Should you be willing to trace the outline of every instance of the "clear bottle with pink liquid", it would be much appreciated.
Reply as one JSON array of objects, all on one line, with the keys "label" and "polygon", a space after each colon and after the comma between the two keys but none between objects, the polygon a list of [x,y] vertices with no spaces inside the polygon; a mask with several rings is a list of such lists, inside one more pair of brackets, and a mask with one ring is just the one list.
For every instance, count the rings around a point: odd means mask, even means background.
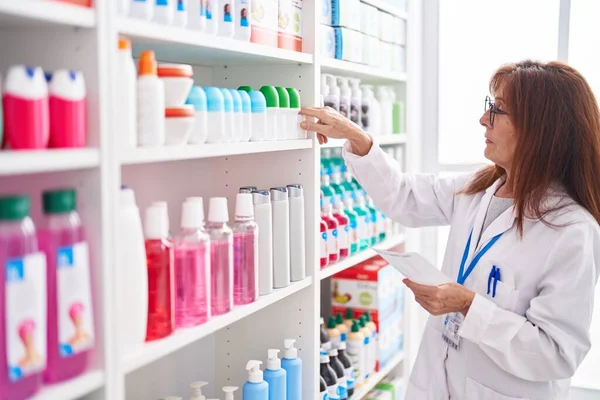
[{"label": "clear bottle with pink liquid", "polygon": [[233,232],[227,224],[229,219],[228,215],[227,198],[211,198],[209,205],[209,212],[207,228],[211,243],[211,315],[213,316],[225,314],[231,310],[233,306]]},{"label": "clear bottle with pink liquid", "polygon": [[179,328],[196,326],[205,322],[210,318],[210,238],[203,228],[204,219],[203,202],[201,197],[186,199],[182,206],[182,217],[181,224],[182,230],[175,242],[175,316],[176,326]]},{"label": "clear bottle with pink liquid", "polygon": [[[18,400],[31,397],[40,387],[42,380],[42,372],[46,365],[46,306],[46,266],[44,254],[38,251],[38,244],[33,223],[29,216],[30,202],[28,196],[2,196],[0,200],[0,264],[3,272],[0,281],[0,400]],[[28,304],[23,304],[23,299],[28,299]]]},{"label": "clear bottle with pink liquid", "polygon": [[45,226],[39,231],[40,245],[46,256],[47,262],[47,308],[48,318],[47,341],[48,362],[44,375],[44,381],[50,383],[59,382],[75,377],[86,369],[90,352],[94,345],[94,327],[89,250],[80,218],[76,210],[76,192],[72,189],[63,189],[43,192],[43,209],[45,216]]},{"label": "clear bottle with pink liquid", "polygon": [[234,305],[242,305],[252,303],[258,298],[258,226],[254,220],[253,198],[251,194],[247,193],[238,193],[236,200],[236,209],[235,222],[233,227],[234,241]]}]

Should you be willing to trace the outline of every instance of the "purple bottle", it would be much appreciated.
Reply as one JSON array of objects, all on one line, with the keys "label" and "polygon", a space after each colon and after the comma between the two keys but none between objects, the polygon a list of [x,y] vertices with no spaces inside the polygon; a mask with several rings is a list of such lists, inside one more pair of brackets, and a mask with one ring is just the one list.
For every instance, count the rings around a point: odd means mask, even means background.
[{"label": "purple bottle", "polygon": [[182,230],[175,242],[175,321],[178,328],[195,326],[206,322],[210,317],[210,300],[209,296],[210,272],[210,240],[208,234],[203,230],[204,217],[202,197],[186,199],[182,206],[182,217],[181,224]]},{"label": "purple bottle", "polygon": [[214,316],[224,314],[230,311],[233,305],[233,232],[227,224],[228,218],[227,198],[210,198],[207,230],[211,243],[211,253],[210,257],[211,267],[211,315]]},{"label": "purple bottle", "polygon": [[251,193],[238,193],[236,201],[236,210],[235,223],[233,227],[234,237],[234,305],[240,305],[248,304],[257,300],[258,294],[258,226],[254,220],[253,199]]}]

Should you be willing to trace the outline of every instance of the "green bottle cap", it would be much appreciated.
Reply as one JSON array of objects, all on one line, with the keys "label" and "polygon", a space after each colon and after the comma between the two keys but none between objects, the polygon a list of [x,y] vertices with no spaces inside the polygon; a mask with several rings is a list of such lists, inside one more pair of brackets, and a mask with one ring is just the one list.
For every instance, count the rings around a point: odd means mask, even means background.
[{"label": "green bottle cap", "polygon": [[354,320],[354,313],[352,309],[351,308],[347,308],[349,309],[346,309],[346,319],[352,320],[353,318]]},{"label": "green bottle cap", "polygon": [[365,311],[364,315],[366,319],[367,322],[372,322],[372,319],[370,311]]},{"label": "green bottle cap", "polygon": [[300,95],[299,91],[295,88],[286,88],[286,89],[288,93],[290,102],[289,107],[290,108],[296,109],[301,108],[301,104]]},{"label": "green bottle cap", "polygon": [[261,87],[260,92],[262,92],[265,97],[267,105],[267,108],[278,108],[279,106],[279,96],[277,90],[272,86],[265,86]]},{"label": "green bottle cap", "polygon": [[241,86],[237,89],[240,90],[242,90],[248,92],[248,93],[252,91],[253,90],[251,86],[244,85],[246,86]]},{"label": "green bottle cap", "polygon": [[336,315],[336,322],[338,325],[343,324],[343,318],[342,313],[338,312]]},{"label": "green bottle cap", "polygon": [[278,86],[276,89],[279,99],[279,107],[282,108],[289,108],[290,106],[290,98],[288,93],[286,89],[282,87]]},{"label": "green bottle cap", "polygon": [[355,333],[360,331],[360,329],[359,322],[356,320],[354,320],[351,328],[351,332]]},{"label": "green bottle cap", "polygon": [[360,316],[359,320],[359,324],[361,328],[365,327],[366,325],[365,317],[364,316]]},{"label": "green bottle cap", "polygon": [[76,207],[76,193],[74,189],[62,189],[58,190],[45,191],[43,194],[43,208],[45,214],[61,214],[75,211]]},{"label": "green bottle cap", "polygon": [[333,329],[336,328],[337,325],[335,317],[331,316],[330,316],[328,320],[327,328],[329,329]]},{"label": "green bottle cap", "polygon": [[22,219],[29,216],[30,210],[30,200],[28,196],[22,195],[16,195],[12,196],[6,196],[0,197],[0,220],[7,221],[13,221]]}]

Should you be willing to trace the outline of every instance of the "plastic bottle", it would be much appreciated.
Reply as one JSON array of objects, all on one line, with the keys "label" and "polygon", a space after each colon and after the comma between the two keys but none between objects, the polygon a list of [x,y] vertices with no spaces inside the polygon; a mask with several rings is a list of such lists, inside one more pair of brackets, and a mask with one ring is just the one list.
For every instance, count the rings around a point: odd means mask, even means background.
[{"label": "plastic bottle", "polygon": [[320,400],[331,400],[328,395],[327,390],[327,386],[322,376],[320,376]]},{"label": "plastic bottle", "polygon": [[118,12],[120,16],[127,17],[129,14],[130,8],[130,4],[131,0],[119,0],[118,3]]},{"label": "plastic bottle", "polygon": [[349,359],[346,355],[346,342],[342,341],[338,347],[338,360],[342,363],[345,373],[347,385],[348,395],[350,399],[354,393],[354,384],[355,386],[354,372],[351,363]]},{"label": "plastic bottle", "polygon": [[346,193],[341,193],[337,198],[333,208],[333,215],[340,224],[342,224],[344,218],[347,221],[344,229],[349,247],[349,254],[352,255],[358,251],[359,243],[357,224],[357,217],[353,210],[345,209],[344,203],[347,196]]},{"label": "plastic bottle", "polygon": [[195,326],[205,322],[210,318],[210,242],[208,234],[203,230],[204,215],[202,198],[193,198],[185,201],[182,206],[181,226],[182,230],[175,243],[175,319],[177,328]]},{"label": "plastic bottle", "polygon": [[252,121],[251,136],[251,141],[262,141],[267,140],[267,134],[268,130],[271,125],[268,125],[267,114],[267,105],[265,97],[262,92],[252,90],[248,92],[251,102]]},{"label": "plastic bottle", "polygon": [[234,36],[235,24],[235,2],[231,0],[220,0],[215,2],[220,12],[222,16],[219,23],[218,31],[218,35],[221,36],[231,38]]},{"label": "plastic bottle", "polygon": [[359,324],[363,333],[365,337],[365,379],[367,379],[374,373],[376,361],[376,350],[373,343],[371,341],[372,335],[372,331],[367,325],[366,317],[362,314],[359,318]]},{"label": "plastic bottle", "polygon": [[272,86],[263,86],[260,90],[265,97],[267,109],[267,117],[266,136],[265,140],[269,141],[278,140],[280,136],[284,133],[279,131],[280,126],[278,121],[279,113],[279,97],[276,89]]},{"label": "plastic bottle", "polygon": [[332,86],[332,82],[335,84],[335,76],[328,74],[321,74],[321,94],[323,97],[323,102],[324,106],[330,107],[339,112],[340,108],[339,92],[339,88],[335,85],[335,90]]},{"label": "plastic bottle", "polygon": [[377,89],[377,99],[380,105],[382,126],[381,127],[381,135],[387,135],[391,134],[392,130],[393,122],[393,113],[390,93],[388,88],[384,86],[379,86]]},{"label": "plastic bottle", "polygon": [[[46,322],[46,262],[43,253],[39,252],[34,225],[30,217],[30,199],[26,196],[1,196],[0,202],[0,263],[5,273],[4,279],[0,279],[0,353],[0,391],[3,399],[12,400],[29,398],[39,389],[42,379],[42,372],[46,364],[46,348],[45,344]],[[20,370],[19,363],[25,356],[30,363],[31,368],[25,371]],[[26,308],[21,301],[24,297],[31,300]],[[7,307],[11,307],[10,314]]]},{"label": "plastic bottle", "polygon": [[277,92],[279,100],[279,110],[277,118],[278,123],[277,136],[277,140],[286,140],[291,139],[294,134],[295,136],[296,130],[292,128],[296,118],[295,114],[293,120],[290,119],[290,114],[289,110],[290,102],[289,95],[286,89],[280,86],[275,87]]},{"label": "plastic bottle", "polygon": [[258,285],[258,262],[259,258],[258,247],[259,230],[257,224],[254,220],[253,197],[251,193],[237,193],[236,204],[235,222],[233,227],[234,239],[234,305],[241,305],[248,304],[257,300],[259,294]]},{"label": "plastic bottle", "polygon": [[346,311],[345,316],[343,320],[344,324],[347,326],[349,331],[350,331],[354,321],[354,313],[353,309],[349,308],[347,308]]},{"label": "plastic bottle", "polygon": [[273,268],[274,288],[281,288],[289,286],[290,282],[290,220],[288,195],[286,187],[276,187],[270,189],[273,220],[273,229],[272,233],[273,243]]},{"label": "plastic bottle", "polygon": [[76,211],[76,194],[74,189],[63,189],[43,192],[43,209],[46,221],[44,228],[39,232],[40,247],[46,255],[47,267],[46,275],[47,283],[47,310],[48,314],[47,345],[48,362],[44,375],[44,381],[50,383],[60,382],[74,377],[85,370],[90,352],[94,345],[94,326],[89,249],[79,215]]},{"label": "plastic bottle", "polygon": [[233,98],[229,90],[222,88],[221,91],[223,95],[224,103],[224,131],[225,135],[223,141],[225,143],[233,143],[235,135],[235,124],[234,111]]},{"label": "plastic bottle", "polygon": [[40,67],[29,67],[18,65],[9,69],[4,83],[3,94],[4,140],[5,145],[12,150],[33,149],[42,149],[48,147],[49,137],[49,112],[48,89],[44,73]]},{"label": "plastic bottle", "polygon": [[243,400],[269,400],[269,384],[263,380],[263,373],[260,369],[261,361],[255,360],[249,360],[246,366],[246,370],[248,371],[248,380],[243,387],[243,394],[242,396]]},{"label": "plastic bottle", "polygon": [[358,125],[362,127],[362,118],[361,114],[362,112],[362,92],[359,85],[361,80],[357,79],[350,79],[351,93],[351,98],[350,117],[351,121]]},{"label": "plastic bottle", "polygon": [[320,319],[320,344],[321,348],[328,351],[332,346],[328,333],[324,326],[324,319],[322,316]]},{"label": "plastic bottle", "polygon": [[189,0],[188,7],[188,28],[199,31],[204,31],[206,27],[207,20],[206,19],[206,0]]},{"label": "plastic bottle", "polygon": [[302,361],[298,356],[298,351],[294,346],[296,339],[284,339],[284,349],[283,358],[281,362],[282,367],[286,372],[287,379],[286,383],[287,389],[287,400],[303,400],[302,393]]},{"label": "plastic bottle", "polygon": [[372,85],[361,85],[363,94],[362,103],[362,109],[361,118],[363,129],[371,135],[373,136],[377,136],[381,135],[382,131],[381,118],[382,120],[380,104],[375,97]]},{"label": "plastic bottle", "polygon": [[335,317],[336,327],[339,331],[341,335],[340,334],[340,339],[342,342],[346,341],[349,330],[348,326],[345,325],[344,322],[342,313],[338,312]]},{"label": "plastic bottle", "polygon": [[244,121],[242,111],[242,100],[240,95],[237,90],[233,89],[229,89],[231,95],[233,100],[233,113],[234,123],[233,142],[238,142],[242,141],[243,132],[244,128]]},{"label": "plastic bottle", "polygon": [[153,20],[155,22],[167,25],[172,25],[174,17],[175,11],[175,4],[176,0],[156,0],[154,9]]},{"label": "plastic bottle", "polygon": [[208,382],[200,381],[194,381],[196,382],[191,382],[189,386],[191,391],[191,399],[189,400],[206,400],[206,398],[202,393],[202,387],[208,385]]},{"label": "plastic bottle", "polygon": [[207,136],[206,143],[219,143],[224,142],[226,134],[225,117],[225,101],[223,93],[219,88],[213,87],[206,87],[204,89],[207,101],[207,126],[209,127]]},{"label": "plastic bottle", "polygon": [[117,64],[119,86],[121,94],[118,98],[119,103],[115,108],[118,123],[123,131],[123,141],[124,147],[134,148],[137,147],[137,113],[136,108],[137,104],[136,83],[136,70],[131,51],[131,42],[127,39],[119,38],[119,49],[117,57]]},{"label": "plastic bottle", "polygon": [[336,318],[332,316],[330,316],[328,320],[327,327],[327,333],[330,340],[332,344],[332,349],[337,349],[337,347],[341,341],[341,333],[339,329],[337,329],[337,325]]},{"label": "plastic bottle", "polygon": [[233,232],[227,224],[229,218],[226,198],[215,197],[210,199],[209,208],[209,214],[207,228],[211,243],[211,316],[221,315],[230,311],[233,306]]},{"label": "plastic bottle", "polygon": [[235,30],[234,37],[239,40],[248,41],[250,40],[251,32],[251,15],[252,17],[251,0],[236,0],[235,8],[236,10],[235,26]]},{"label": "plastic bottle", "polygon": [[237,389],[238,391],[238,387],[232,386],[226,386],[221,389],[224,391],[225,395],[225,400],[234,400],[234,393]]},{"label": "plastic bottle", "polygon": [[266,367],[264,373],[264,380],[268,383],[269,393],[269,400],[286,399],[287,394],[286,377],[286,371],[281,368],[281,361],[278,357],[279,349],[268,349],[268,358],[266,362]]},{"label": "plastic bottle", "polygon": [[346,342],[347,348],[347,354],[352,364],[355,378],[355,388],[361,387],[365,380],[365,355],[366,353],[364,344],[365,340],[364,333],[360,330],[359,321],[354,320]]},{"label": "plastic bottle", "polygon": [[241,126],[240,131],[241,135],[240,140],[242,142],[247,142],[251,140],[252,134],[252,113],[251,100],[249,95],[246,91],[238,90],[241,102],[241,117],[240,124]]},{"label": "plastic bottle", "polygon": [[369,311],[365,311],[364,315],[365,319],[366,326],[368,327],[371,332],[370,344],[371,346],[371,371],[374,373],[378,359],[378,343],[377,326],[372,320],[371,315]]},{"label": "plastic bottle", "polygon": [[153,50],[146,50],[141,53],[139,61],[137,87],[137,115],[138,137],[138,145],[144,147],[155,147],[164,145],[165,141],[165,104],[164,83],[157,77],[157,64]]},{"label": "plastic bottle", "polygon": [[330,365],[337,377],[338,389],[338,395],[342,400],[349,398],[347,383],[346,375],[344,367],[338,357],[338,352],[337,348],[332,348],[329,352],[330,361]]},{"label": "plastic bottle", "polygon": [[258,258],[259,262],[258,285],[259,295],[265,295],[271,293],[273,289],[273,240],[272,231],[273,227],[272,220],[272,210],[270,198],[270,192],[266,190],[256,190],[252,192],[254,209],[255,220],[258,226],[259,235],[258,240]]},{"label": "plastic bottle", "polygon": [[84,147],[86,143],[87,129],[87,117],[86,92],[84,78],[82,72],[63,70],[58,70],[53,73],[49,86],[49,103],[50,121],[49,148],[75,148]]},{"label": "plastic bottle", "polygon": [[292,282],[303,280],[306,276],[306,265],[305,254],[306,250],[305,241],[305,220],[303,188],[301,184],[291,184],[287,186],[289,204],[290,224],[289,222],[290,232],[290,278]]},{"label": "plastic bottle", "polygon": [[340,399],[338,392],[338,379],[335,371],[331,368],[330,364],[330,360],[328,352],[321,350],[320,355],[320,375],[323,379],[327,387],[327,391],[330,399]]},{"label": "plastic bottle", "polygon": [[372,246],[376,244],[379,240],[381,224],[379,217],[379,213],[377,209],[373,205],[372,201],[367,204],[366,193],[363,193],[363,196],[360,197],[359,204],[367,210],[370,216],[371,223],[370,228],[371,228],[370,237],[370,245]]},{"label": "plastic bottle", "polygon": [[289,123],[294,125],[292,131],[291,139],[307,139],[307,132],[300,127],[300,123],[304,120],[304,116],[300,115],[299,114],[301,107],[301,100],[299,92],[296,88],[287,88],[288,93],[290,98],[290,113],[291,119]]},{"label": "plastic bottle", "polygon": [[174,281],[173,271],[174,261],[173,243],[168,238],[168,217],[165,207],[158,205],[152,205],[146,209],[145,228],[145,240],[148,274],[148,294],[149,302],[146,341],[150,341],[162,338],[171,334],[175,328],[174,313],[174,295],[173,291]]},{"label": "plastic bottle", "polygon": [[337,77],[337,84],[339,87],[340,94],[339,101],[339,110],[340,114],[346,118],[350,119],[351,96],[352,92],[348,82],[348,78],[341,77]]},{"label": "plastic bottle", "polygon": [[206,23],[203,32],[210,35],[215,35],[218,33],[219,29],[220,14],[221,14],[219,0],[206,0],[206,13],[205,11],[206,19]]},{"label": "plastic bottle", "polygon": [[387,225],[386,218],[383,214],[375,205],[372,198],[368,196],[367,201],[367,207],[372,210],[375,210],[376,216],[375,215],[376,220],[377,242],[381,242],[381,241],[385,240],[387,232]]},{"label": "plastic bottle", "polygon": [[200,86],[193,86],[187,98],[186,103],[194,106],[195,116],[194,127],[188,141],[191,144],[200,144],[205,143],[208,135],[207,99],[205,92]]},{"label": "plastic bottle", "polygon": [[152,19],[154,12],[154,0],[131,0],[130,7],[130,15],[131,17],[148,21]]},{"label": "plastic bottle", "polygon": [[173,25],[177,27],[182,28],[186,27],[188,23],[188,8],[187,6],[188,0],[176,0],[176,8],[173,21]]},{"label": "plastic bottle", "polygon": [[356,196],[358,201],[354,208],[354,210],[358,216],[359,224],[359,229],[360,241],[359,250],[364,250],[370,246],[372,241],[373,235],[373,230],[372,217],[369,211],[365,206],[366,205],[364,197],[360,196]]},{"label": "plastic bottle", "polygon": [[332,208],[332,212],[330,214],[338,223],[338,240],[340,252],[340,259],[344,259],[350,254],[351,242],[350,243],[351,236],[349,218],[343,214],[339,207],[341,202],[344,195],[342,192],[340,195],[336,196],[336,200],[335,202],[337,206]]},{"label": "plastic bottle", "polygon": [[345,250],[344,251],[344,257],[347,257],[348,253],[348,247],[341,249],[338,236],[339,226],[338,222],[331,214],[331,202],[327,200],[332,198],[324,198],[321,209],[321,216],[323,221],[327,224],[328,230],[328,244],[329,262],[330,264],[335,263],[339,261],[341,256],[341,250]]}]

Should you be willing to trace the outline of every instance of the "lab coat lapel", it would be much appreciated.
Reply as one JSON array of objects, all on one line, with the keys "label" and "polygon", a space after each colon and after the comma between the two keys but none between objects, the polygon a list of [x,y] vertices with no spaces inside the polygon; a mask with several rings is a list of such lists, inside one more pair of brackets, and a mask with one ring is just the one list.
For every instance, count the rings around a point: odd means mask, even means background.
[{"label": "lab coat lapel", "polygon": [[[480,236],[486,214],[493,196],[499,186],[503,183],[503,179],[498,179],[494,184],[487,189],[480,202],[479,209],[476,216],[474,221],[472,233],[471,246],[469,250],[469,258],[470,260],[477,249],[475,245],[477,241]],[[484,240],[481,240],[480,243],[480,247]],[[489,228],[485,231],[489,231]]]},{"label": "lab coat lapel", "polygon": [[[482,234],[477,250],[478,250],[494,237],[507,231],[513,227],[515,219],[514,210],[514,206],[511,206],[493,221]],[[492,186],[493,190],[487,192],[485,196],[489,195],[489,199],[486,205],[483,216],[485,219],[485,214],[491,200],[501,181],[497,181],[495,185]],[[483,218],[479,223],[479,229],[480,231],[483,224]]]}]

